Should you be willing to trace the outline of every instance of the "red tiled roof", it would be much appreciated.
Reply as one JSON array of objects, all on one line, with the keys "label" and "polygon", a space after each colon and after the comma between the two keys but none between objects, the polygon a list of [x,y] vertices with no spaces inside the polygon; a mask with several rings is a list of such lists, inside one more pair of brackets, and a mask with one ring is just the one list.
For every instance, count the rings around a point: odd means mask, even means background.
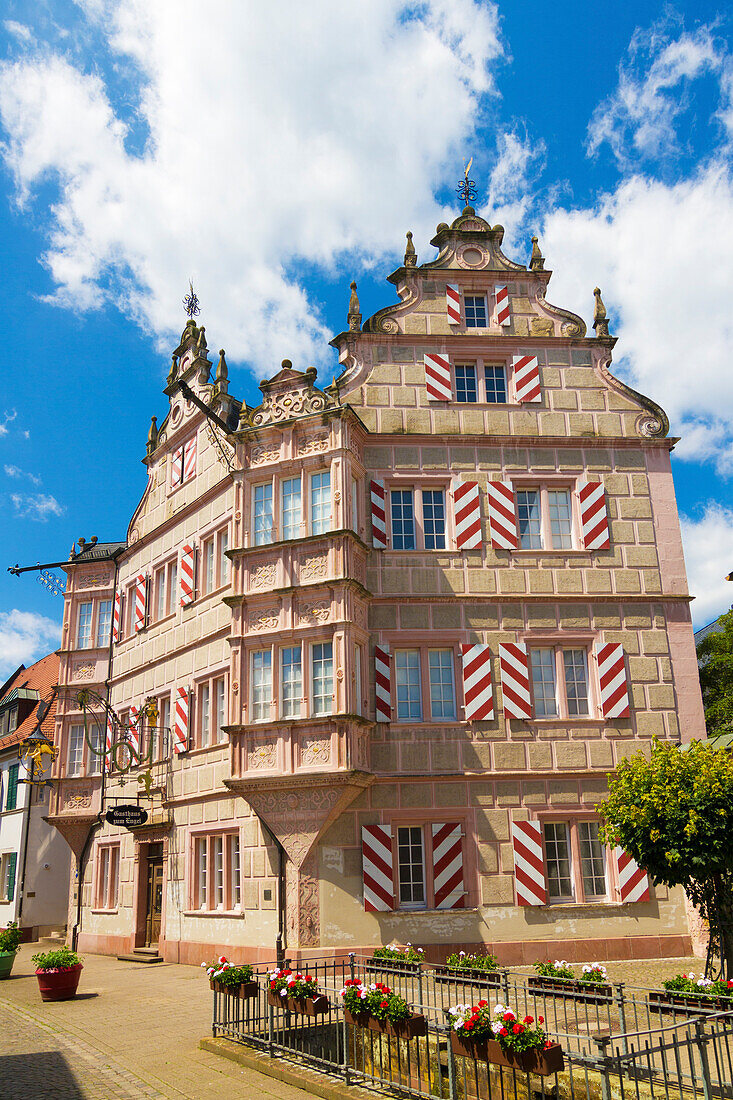
[{"label": "red tiled roof", "polygon": [[[58,681],[60,660],[58,654],[54,652],[47,655],[23,671],[19,676],[15,677],[8,689],[6,695],[17,689],[26,688],[38,691],[39,700],[49,699]],[[18,744],[35,729],[37,704],[32,711],[13,732],[0,740],[0,750]],[[55,696],[41,727],[41,732],[52,741],[54,738],[54,732],[56,709],[56,698]]]}]

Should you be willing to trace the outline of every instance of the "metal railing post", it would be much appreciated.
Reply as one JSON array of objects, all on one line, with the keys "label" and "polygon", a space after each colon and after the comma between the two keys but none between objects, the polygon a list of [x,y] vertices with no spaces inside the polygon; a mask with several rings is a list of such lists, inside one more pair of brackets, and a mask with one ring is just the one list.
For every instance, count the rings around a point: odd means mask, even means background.
[{"label": "metal railing post", "polygon": [[608,1053],[608,1046],[611,1041],[611,1036],[608,1034],[597,1034],[592,1037],[598,1049],[597,1055],[598,1061],[598,1068],[601,1078],[601,1094],[602,1100],[612,1100],[611,1080],[610,1076],[612,1065],[612,1060]]},{"label": "metal railing post", "polygon": [[355,976],[355,961],[354,963],[355,956],[354,952],[349,952],[350,977],[352,981]]},{"label": "metal railing post", "polygon": [[[449,1100],[458,1100],[458,1094],[455,1064],[455,1059],[450,1040],[450,1027],[445,1028],[446,1042],[446,1051],[448,1075],[448,1082]],[[440,1035],[441,1031],[439,1026],[438,1033]]]},{"label": "metal railing post", "polygon": [[624,992],[625,982],[618,982],[616,986],[617,993],[615,998],[619,1014],[620,1028],[622,1035],[622,1048],[624,1054],[628,1054],[628,1041],[625,1033],[627,1029],[626,1025],[625,998]]},{"label": "metal railing post", "polygon": [[509,996],[509,971],[505,968],[501,973],[501,977],[505,1004],[508,1004]]},{"label": "metal railing post", "polygon": [[423,992],[423,977],[422,962],[418,962],[418,1003],[422,1010],[424,1009]]},{"label": "metal railing post", "polygon": [[268,1011],[268,1050],[270,1057],[273,1057],[273,1031],[274,1007],[268,1003],[267,1007]]},{"label": "metal railing post", "polygon": [[694,1025],[697,1045],[699,1050],[703,1093],[704,1100],[711,1100],[712,1094],[712,1085],[707,1048],[707,1044],[710,1037],[705,1035],[704,1026],[704,1021],[698,1018],[694,1020]]}]

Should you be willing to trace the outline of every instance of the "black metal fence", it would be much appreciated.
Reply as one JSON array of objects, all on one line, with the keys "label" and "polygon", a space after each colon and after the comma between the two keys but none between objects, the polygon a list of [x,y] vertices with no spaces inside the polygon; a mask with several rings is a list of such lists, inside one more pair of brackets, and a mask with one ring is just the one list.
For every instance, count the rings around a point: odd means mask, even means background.
[{"label": "black metal fence", "polygon": [[[482,977],[457,977],[445,967],[407,966],[359,957],[331,955],[307,962],[307,970],[330,1000],[326,1013],[311,1017],[268,1002],[269,974],[278,964],[257,966],[258,994],[247,1000],[217,990],[213,995],[213,1034],[257,1047],[273,1056],[301,1061],[340,1079],[394,1094],[430,1100],[554,1100],[625,1100],[733,1099],[733,1012],[701,1012],[701,1004],[664,1002],[657,991],[618,983],[594,991],[544,987],[539,978],[505,970]],[[561,1044],[565,1057],[564,1071],[543,1077],[452,1053],[447,1010],[458,1003],[474,1004],[483,999],[509,1006],[519,1016],[543,1017],[548,1038]],[[386,983],[427,1019],[426,1034],[412,1039],[396,1038],[345,1021],[340,992],[347,978]]]}]

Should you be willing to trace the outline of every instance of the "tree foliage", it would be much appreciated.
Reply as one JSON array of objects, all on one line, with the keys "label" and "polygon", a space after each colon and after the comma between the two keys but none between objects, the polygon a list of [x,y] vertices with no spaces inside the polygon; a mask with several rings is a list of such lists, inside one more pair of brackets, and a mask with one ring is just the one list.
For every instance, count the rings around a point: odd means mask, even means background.
[{"label": "tree foliage", "polygon": [[714,737],[724,733],[733,733],[733,610],[721,616],[718,621],[723,629],[709,634],[697,646],[701,687],[705,713],[706,728],[710,737]]}]

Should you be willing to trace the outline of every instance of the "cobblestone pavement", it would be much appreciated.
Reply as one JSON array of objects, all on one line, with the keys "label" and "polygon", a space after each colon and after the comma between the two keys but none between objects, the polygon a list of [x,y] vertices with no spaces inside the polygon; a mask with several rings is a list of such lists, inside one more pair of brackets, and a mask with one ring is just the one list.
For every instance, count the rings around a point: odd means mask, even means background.
[{"label": "cobblestone pavement", "polygon": [[0,1100],[223,1100],[306,1100],[307,1093],[198,1049],[199,1039],[210,1033],[211,993],[201,968],[165,964],[141,965],[120,962],[107,956],[85,955],[78,997],[67,1002],[41,1003],[30,955],[46,948],[46,944],[23,945],[15,963],[11,978],[0,983]]}]

